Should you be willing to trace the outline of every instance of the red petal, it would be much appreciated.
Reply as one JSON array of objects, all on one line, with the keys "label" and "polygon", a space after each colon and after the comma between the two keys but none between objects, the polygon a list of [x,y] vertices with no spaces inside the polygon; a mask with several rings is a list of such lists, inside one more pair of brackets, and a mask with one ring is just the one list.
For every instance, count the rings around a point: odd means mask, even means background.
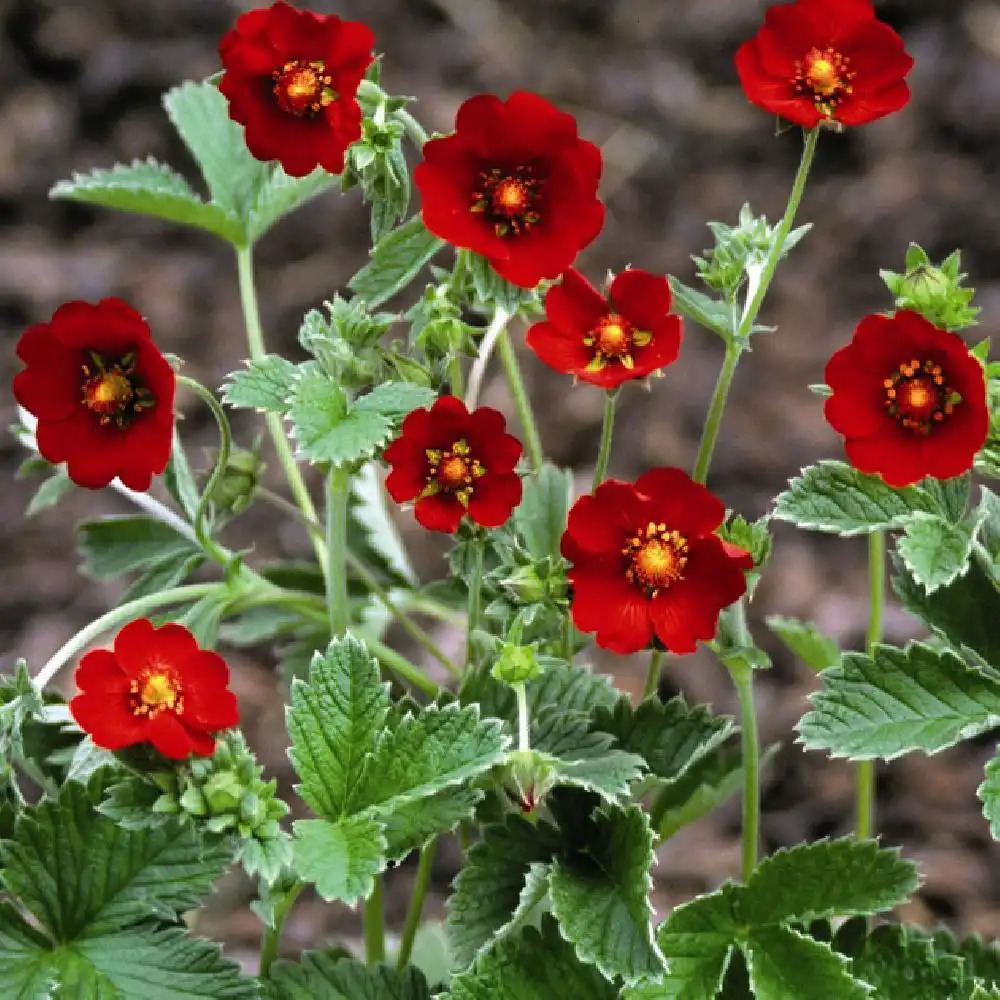
[{"label": "red petal", "polygon": [[514,473],[500,474],[489,472],[477,480],[469,502],[468,513],[475,522],[485,527],[498,527],[506,522],[514,508],[520,503],[522,495],[522,484],[520,478]]},{"label": "red petal", "polygon": [[576,332],[562,332],[549,322],[535,323],[527,332],[526,343],[545,364],[557,371],[567,374],[578,374],[585,378],[587,374],[584,370],[593,357],[593,351],[583,344],[582,335]]},{"label": "red petal", "polygon": [[890,427],[884,433],[868,438],[853,438],[845,440],[845,450],[850,463],[861,472],[880,475],[888,485],[898,488],[914,484],[927,475],[927,466],[918,443],[911,440],[901,439],[901,435]]},{"label": "red petal", "polygon": [[144,670],[155,664],[178,668],[181,664],[197,655],[200,648],[191,632],[179,624],[169,623],[156,629],[148,619],[138,619],[125,626],[117,635],[114,644],[115,655],[125,672],[130,676],[137,676]]},{"label": "red petal", "polygon": [[465,513],[465,509],[454,495],[443,493],[439,493],[420,500],[416,503],[414,510],[416,521],[429,530],[451,533],[456,531],[461,520]]},{"label": "red petal", "polygon": [[239,722],[238,704],[235,695],[223,685],[205,682],[185,684],[183,693],[184,705],[182,720],[188,728],[206,731],[215,731],[236,726]]},{"label": "red petal", "polygon": [[104,649],[90,651],[82,657],[75,673],[75,681],[78,688],[88,693],[120,694],[129,690],[129,680],[112,652]]},{"label": "red petal", "polygon": [[577,271],[572,268],[563,274],[561,283],[550,288],[546,294],[545,309],[549,322],[561,333],[575,335],[580,341],[609,312],[607,300]]},{"label": "red petal", "polygon": [[669,529],[679,531],[687,540],[711,535],[721,524],[725,515],[725,506],[702,485],[693,481],[682,469],[669,467],[652,469],[636,481],[636,491],[649,497],[649,502],[644,511],[653,521],[665,523]]},{"label": "red petal", "polygon": [[886,116],[905,107],[910,98],[910,91],[905,82],[899,82],[872,94],[862,95],[851,95],[836,111],[836,119],[846,125],[858,125],[865,124]]},{"label": "red petal", "polygon": [[640,269],[629,268],[621,272],[614,278],[609,291],[610,302],[614,309],[640,330],[651,330],[664,319],[671,307],[671,295],[667,278],[661,275],[654,275]]},{"label": "red petal", "polygon": [[109,750],[115,750],[146,741],[145,720],[135,715],[129,708],[127,696],[111,697],[105,692],[94,694],[87,692],[74,697],[69,704],[70,712],[80,727],[89,734],[96,745]]},{"label": "red petal", "polygon": [[636,652],[648,646],[652,636],[652,625],[649,615],[649,601],[625,579],[623,574],[603,575],[575,567],[569,575],[573,590],[571,612],[574,623],[582,632],[596,632],[595,641],[601,647],[622,655]]},{"label": "red petal", "polygon": [[[147,719],[145,727],[145,737],[161,754],[172,759],[183,759],[189,756],[195,748],[192,735],[172,711],[162,711],[154,717]],[[200,741],[204,746],[205,741],[203,737]],[[214,739],[212,745],[214,749]]]},{"label": "red petal", "polygon": [[644,506],[632,484],[612,479],[601,484],[592,495],[585,495],[575,502],[568,515],[567,532],[584,552],[597,554],[619,554],[625,542],[643,524]]}]

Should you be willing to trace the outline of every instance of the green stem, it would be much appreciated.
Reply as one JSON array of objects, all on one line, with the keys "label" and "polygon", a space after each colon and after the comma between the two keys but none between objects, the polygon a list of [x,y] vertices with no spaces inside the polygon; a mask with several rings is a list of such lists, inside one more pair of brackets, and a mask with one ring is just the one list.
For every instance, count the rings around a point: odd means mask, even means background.
[{"label": "green stem", "polygon": [[525,753],[530,751],[530,717],[525,684],[523,681],[513,684],[516,699],[518,720],[518,752]]},{"label": "green stem", "polygon": [[231,553],[220,548],[211,536],[207,522],[208,508],[214,493],[226,470],[231,452],[232,438],[230,426],[225,412],[213,393],[200,383],[184,376],[177,376],[177,383],[193,391],[210,409],[218,427],[220,438],[219,452],[213,469],[203,489],[193,520],[193,526],[199,544],[209,557],[225,566],[232,557]]},{"label": "green stem", "polygon": [[276,906],[274,914],[274,926],[265,928],[262,938],[260,953],[259,970],[259,978],[264,979],[269,978],[271,967],[278,956],[283,929],[285,921],[292,907],[305,886],[303,882],[297,882]]},{"label": "green stem", "polygon": [[383,886],[381,877],[377,877],[374,882],[372,893],[365,902],[363,908],[363,927],[366,965],[371,966],[385,960],[384,910]]},{"label": "green stem", "polygon": [[[244,317],[251,360],[259,360],[266,354],[254,283],[252,246],[237,247],[237,264],[241,304]],[[308,521],[317,521],[316,510],[291,448],[280,417],[273,413],[267,413],[266,421],[276,454],[296,503]],[[318,563],[326,578],[329,574],[323,540],[313,537],[313,543]]]},{"label": "green stem", "polygon": [[617,390],[612,390],[605,393],[604,408],[601,437],[597,461],[593,481],[594,491],[603,482],[606,477],[610,458],[616,410]]},{"label": "green stem", "polygon": [[515,351],[510,341],[508,332],[504,330],[499,336],[497,343],[498,355],[508,383],[525,439],[528,456],[532,468],[536,473],[543,464],[544,456],[537,426],[521,373]]},{"label": "green stem", "polygon": [[75,634],[43,666],[32,681],[39,692],[52,680],[64,664],[86,648],[95,640],[105,633],[156,608],[174,604],[193,602],[208,595],[225,591],[229,588],[223,582],[185,585],[141,597],[112,609]]},{"label": "green stem", "polygon": [[743,347],[739,341],[733,340],[727,343],[724,361],[718,376],[702,435],[696,459],[693,478],[697,482],[703,484],[707,481],[708,472],[716,445],[728,396]]},{"label": "green stem", "polygon": [[327,608],[332,638],[342,636],[350,624],[350,607],[348,595],[346,558],[348,541],[347,536],[350,475],[344,468],[333,468],[327,477],[326,498],[326,548],[328,573],[326,583]]},{"label": "green stem", "polygon": [[654,649],[651,654],[648,670],[641,699],[645,700],[654,696],[657,694],[664,655],[664,651],[659,649]]},{"label": "green stem", "polygon": [[473,561],[472,570],[469,582],[466,631],[465,671],[473,665],[473,632],[479,627],[481,614],[481,601],[486,540],[484,535],[473,541]]},{"label": "green stem", "polygon": [[464,380],[460,357],[456,355],[449,360],[448,367],[448,379],[450,386],[450,394],[461,399],[464,395]]},{"label": "green stem", "polygon": [[741,665],[730,670],[736,688],[740,707],[741,740],[744,780],[742,810],[742,875],[745,882],[756,867],[759,851],[760,809],[759,740],[753,690],[753,668],[747,665]]},{"label": "green stem", "polygon": [[[465,397],[466,406],[471,412],[476,406],[489,361],[511,315],[504,309],[498,306],[479,343],[477,354],[470,368]],[[464,258],[460,253],[458,262],[463,262]],[[456,263],[456,270],[461,264]]]},{"label": "green stem", "polygon": [[562,648],[562,653],[563,657],[567,662],[572,663],[574,651],[575,627],[570,609],[567,609],[566,617],[563,625]]},{"label": "green stem", "polygon": [[424,675],[420,668],[391,648],[375,639],[369,637],[364,640],[370,651],[384,666],[392,670],[417,689],[422,691],[432,698],[436,697],[441,691],[440,687]]},{"label": "green stem", "polygon": [[[882,639],[882,624],[885,596],[885,537],[882,531],[870,533],[868,542],[869,564],[869,619],[866,638],[866,652],[871,655],[875,645]],[[876,768],[874,760],[860,761],[856,767],[856,822],[855,827],[857,840],[867,839],[873,836],[875,828],[876,795]]]},{"label": "green stem", "polygon": [[420,924],[423,908],[430,885],[437,844],[436,839],[432,839],[421,849],[412,897],[403,928],[396,966],[397,972],[402,972],[410,960],[415,936]]}]

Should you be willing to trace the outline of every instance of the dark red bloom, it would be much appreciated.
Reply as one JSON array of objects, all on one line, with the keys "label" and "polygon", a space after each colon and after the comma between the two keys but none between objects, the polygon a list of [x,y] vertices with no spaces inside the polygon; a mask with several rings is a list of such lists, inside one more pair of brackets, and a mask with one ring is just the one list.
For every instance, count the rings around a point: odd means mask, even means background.
[{"label": "dark red bloom", "polygon": [[635,484],[609,479],[573,505],[561,543],[562,554],[571,561],[572,617],[580,631],[596,633],[596,644],[620,654],[634,653],[648,646],[654,637],[675,654],[693,652],[697,642],[714,638],[721,609],[739,599],[747,591],[744,571],[753,565],[747,552],[723,542],[715,533],[726,515],[722,502],[678,468],[657,468],[641,476]]},{"label": "dark red bloom", "polygon": [[893,316],[869,315],[858,324],[852,342],[834,354],[826,367],[825,380],[834,393],[825,402],[825,417],[834,429],[845,437],[845,449],[850,462],[862,472],[880,475],[891,487],[904,487],[929,476],[944,480],[967,472],[988,434],[989,421],[984,370],[959,335],[939,329],[913,311],[899,311]]},{"label": "dark red bloom", "polygon": [[911,94],[904,80],[914,61],[904,49],[903,41],[890,26],[877,19],[870,0],[797,0],[768,8],[764,25],[755,37],[741,46],[736,55],[736,65],[744,91],[752,103],[809,129],[826,120],[846,125],[866,124],[905,107]]},{"label": "dark red bloom", "polygon": [[302,177],[318,166],[335,175],[343,171],[345,150],[362,135],[362,113],[356,99],[357,89],[373,57],[374,35],[365,24],[296,9],[280,0],[269,8],[247,11],[237,19],[236,26],[223,37],[219,50],[225,72],[218,87],[228,100],[230,117],[245,127],[245,141],[252,155],[261,161],[278,160],[289,176]]},{"label": "dark red bloom", "polygon": [[532,288],[544,279],[557,277],[570,266],[580,250],[599,235],[605,211],[596,194],[603,162],[598,147],[578,137],[576,120],[535,94],[518,91],[504,101],[493,95],[479,95],[464,102],[457,112],[455,133],[427,142],[423,148],[424,160],[415,169],[414,180],[421,193],[423,220],[428,230],[450,243],[485,256],[499,275],[519,287]]},{"label": "dark red bloom", "polygon": [[239,724],[236,697],[228,690],[229,670],[220,655],[200,648],[192,634],[180,624],[166,624],[157,629],[145,618],[128,623],[116,636],[113,650],[97,650],[86,653],[74,674],[80,693],[70,701],[70,713],[97,745],[111,751],[146,742],[168,758],[182,759],[191,754],[211,755],[215,748],[214,732]]},{"label": "dark red bloom", "polygon": [[39,453],[51,463],[67,462],[67,475],[78,485],[97,490],[116,478],[133,490],[146,491],[153,476],[165,471],[172,445],[175,375],[150,338],[148,323],[131,307],[117,298],[106,298],[95,305],[78,300],[60,306],[49,322],[32,326],[21,335],[16,352],[27,368],[14,377],[13,388],[17,401],[38,419],[36,434]]},{"label": "dark red bloom", "polygon": [[667,279],[638,269],[626,269],[613,278],[606,299],[576,270],[571,269],[564,274],[561,284],[548,289],[545,301],[547,320],[533,325],[527,333],[527,344],[550,367],[606,389],[614,389],[630,379],[643,378],[677,360],[682,334],[680,317],[669,315],[671,295]]},{"label": "dark red bloom", "polygon": [[480,407],[469,413],[462,401],[452,395],[438,398],[430,409],[416,409],[403,420],[400,436],[385,450],[384,458],[393,467],[386,481],[387,491],[399,503],[415,500],[415,516],[419,523],[430,530],[453,533],[466,513],[477,525],[496,527],[504,523],[521,500],[522,484],[514,469],[522,453],[521,442],[505,432],[505,419],[499,411],[488,407]]}]

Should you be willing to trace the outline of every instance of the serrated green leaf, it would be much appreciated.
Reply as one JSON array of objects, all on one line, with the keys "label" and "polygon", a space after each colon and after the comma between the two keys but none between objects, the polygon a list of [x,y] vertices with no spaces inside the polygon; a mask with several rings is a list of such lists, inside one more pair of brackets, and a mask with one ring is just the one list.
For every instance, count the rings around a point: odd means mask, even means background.
[{"label": "serrated green leaf", "polygon": [[845,949],[842,945],[843,934],[837,935],[833,945],[851,959],[853,975],[873,987],[876,1000],[913,1000],[918,997],[939,998],[958,998],[966,995],[962,990],[965,980],[962,959],[937,953],[932,939],[921,931],[903,926],[886,924],[875,928]]},{"label": "serrated green leaf", "polygon": [[641,756],[646,762],[652,774],[663,780],[672,781],[679,779],[694,765],[709,755],[736,731],[733,718],[714,716],[706,706],[688,707],[683,697],[678,696],[666,703],[653,699],[647,699],[634,709],[626,698],[620,698],[614,708],[598,707],[593,715],[593,728],[612,735],[622,749]]},{"label": "serrated green leaf", "polygon": [[982,980],[987,986],[1000,987],[1000,946],[996,941],[988,942],[978,935],[970,935],[958,941],[952,934],[945,929],[939,928],[930,935],[938,954],[952,955],[961,959],[966,976]]},{"label": "serrated green leaf", "polygon": [[374,387],[371,391],[357,400],[351,407],[352,411],[361,410],[382,415],[394,422],[399,421],[415,409],[431,406],[437,396],[433,389],[407,382],[386,382]]},{"label": "serrated green leaf", "polygon": [[126,603],[144,596],[164,591],[176,586],[185,580],[203,564],[205,557],[199,553],[178,552],[153,562],[123,593],[120,603]]},{"label": "serrated green leaf", "polygon": [[145,569],[152,563],[182,555],[188,557],[198,550],[189,540],[161,521],[141,516],[126,516],[83,522],[78,527],[78,549],[83,559],[82,572],[93,579],[112,579],[138,569]]},{"label": "serrated green leaf", "polygon": [[326,454],[328,447],[326,439],[334,435],[338,427],[346,420],[348,404],[345,392],[326,374],[315,366],[302,369],[292,389],[288,416],[292,424],[292,435],[299,446],[300,456],[313,461],[327,461]]},{"label": "serrated green leaf", "polygon": [[524,915],[525,891],[532,867],[538,867],[544,878],[542,893],[547,887],[548,865],[560,845],[559,831],[547,823],[533,824],[513,814],[505,823],[487,826],[483,831],[482,839],[469,850],[466,861],[454,883],[454,890],[448,902],[447,927],[456,969],[465,969],[495,942],[513,930],[519,917]]},{"label": "serrated green leaf", "polygon": [[966,649],[989,664],[1000,665],[1000,632],[994,624],[1000,620],[1000,593],[976,558],[971,561],[968,572],[949,585],[939,589],[931,596],[911,576],[900,558],[893,556],[893,564],[896,571],[892,580],[893,588],[907,610],[922,620],[927,626],[953,646]]},{"label": "serrated green leaf", "polygon": [[165,486],[189,520],[194,521],[200,500],[199,489],[175,424],[171,454],[163,478]]},{"label": "serrated green leaf", "polygon": [[299,963],[281,961],[274,966],[270,976],[277,1000],[430,1000],[430,993],[426,981],[421,973],[410,965],[399,973],[384,965],[366,966],[356,959],[345,957],[337,950],[322,952],[306,952]]},{"label": "serrated green leaf", "polygon": [[776,924],[792,920],[805,923],[838,915],[866,915],[885,911],[904,902],[917,887],[919,882],[912,862],[902,860],[896,850],[880,849],[876,841],[840,840],[813,843],[780,850],[763,861],[748,879],[738,909],[740,920],[752,925]]},{"label": "serrated green leaf", "polygon": [[572,494],[572,473],[546,462],[534,476],[529,476],[524,480],[522,501],[513,514],[513,526],[522,538],[530,555],[536,559],[559,555],[559,546],[565,527]]},{"label": "serrated green leaf", "polygon": [[0,995],[11,1000],[48,1000],[56,983],[56,973],[49,963],[50,943],[47,938],[29,925],[9,902],[0,900]]},{"label": "serrated green leaf", "polygon": [[356,815],[332,822],[325,820],[300,820],[293,823],[294,866],[302,878],[315,884],[317,893],[327,901],[338,900],[350,905],[371,894],[375,878],[385,869],[387,844],[382,823],[367,816]]},{"label": "serrated green leaf", "polygon": [[733,308],[727,303],[709,296],[684,284],[672,276],[668,276],[672,298],[672,310],[684,317],[717,334],[727,341],[735,336]]},{"label": "serrated green leaf", "polygon": [[212,83],[185,82],[164,94],[163,103],[169,117],[197,163],[207,185],[213,201],[225,212],[241,221],[240,242],[247,238],[246,222],[261,190],[270,175],[270,165],[255,160],[246,147],[242,128],[229,118],[227,100]]},{"label": "serrated green leaf", "polygon": [[387,846],[387,857],[393,861],[402,859],[412,851],[420,848],[432,837],[453,831],[462,821],[473,819],[476,807],[485,795],[481,790],[474,788],[449,788],[435,795],[403,804],[383,816]]},{"label": "serrated green leaf", "polygon": [[210,847],[202,843],[193,828],[174,823],[154,831],[126,831],[95,811],[104,787],[99,775],[86,786],[73,782],[65,784],[56,798],[22,810],[16,822],[13,839],[2,844],[5,885],[37,919],[56,942],[68,942],[85,933],[90,936],[111,933],[154,916],[167,920],[198,904],[231,859],[226,845]]},{"label": "serrated green leaf", "polygon": [[990,824],[991,834],[995,840],[1000,840],[1000,757],[994,756],[985,766],[985,780],[978,786],[977,795],[982,803],[984,815]]},{"label": "serrated green leaf", "polygon": [[773,516],[803,528],[849,536],[898,527],[906,517],[916,511],[936,512],[936,501],[917,486],[893,490],[880,477],[865,475],[845,463],[837,461],[824,461],[803,470],[802,476],[790,480],[790,488],[778,496]]},{"label": "serrated green leaf", "polygon": [[922,585],[928,595],[950,583],[967,570],[977,525],[967,523],[953,524],[935,515],[916,513],[904,519],[904,532],[897,542],[897,550],[912,578]]},{"label": "serrated green leaf", "polygon": [[200,647],[210,649],[215,646],[221,621],[229,603],[229,598],[225,594],[221,597],[214,593],[210,593],[186,607],[173,608],[163,616],[164,620],[177,622],[191,632]]},{"label": "serrated green leaf", "polygon": [[971,475],[967,473],[947,480],[939,480],[929,476],[916,485],[934,499],[938,513],[948,521],[959,522],[965,517],[971,494]]},{"label": "serrated green leaf", "polygon": [[289,177],[280,165],[276,164],[258,190],[248,215],[247,224],[248,235],[251,241],[259,239],[279,220],[313,198],[331,188],[337,183],[337,178],[319,167],[306,176],[298,178]]},{"label": "serrated green leaf", "polygon": [[147,157],[145,161],[136,160],[130,165],[119,164],[110,169],[95,169],[88,173],[74,173],[72,179],[58,182],[49,191],[49,198],[76,201],[144,215],[202,229],[230,242],[238,242],[243,236],[243,227],[238,218],[219,205],[203,202],[183,177],[168,166]]},{"label": "serrated green leaf", "polygon": [[840,651],[836,641],[822,633],[815,624],[788,617],[776,615],[766,617],[766,624],[773,631],[789,650],[813,670],[821,671],[836,664],[840,656]]},{"label": "serrated green leaf", "polygon": [[368,766],[367,759],[384,724],[389,710],[388,684],[382,683],[377,661],[369,655],[364,644],[352,636],[332,641],[324,654],[315,653],[307,682],[297,680],[292,683],[287,721],[292,743],[289,755],[302,783],[296,788],[318,815],[332,821],[346,814],[349,803],[363,784]]},{"label": "serrated green leaf", "polygon": [[372,260],[351,278],[348,286],[371,307],[377,307],[401,290],[413,280],[427,262],[446,244],[428,231],[419,216],[415,216],[389,232],[377,243],[371,253]]},{"label": "serrated green leaf", "polygon": [[609,979],[620,976],[627,985],[662,975],[664,971],[663,958],[655,942],[651,925],[652,909],[648,898],[652,885],[650,872],[653,856],[653,837],[646,813],[640,806],[621,807],[607,806],[596,812],[588,838],[587,854],[556,857],[552,864],[549,885],[553,913],[563,936],[574,944],[578,958],[583,962],[597,966]]},{"label": "serrated green leaf", "polygon": [[246,361],[246,369],[232,372],[221,390],[223,402],[228,406],[239,409],[251,409],[261,412],[283,414],[289,409],[289,401],[294,389],[296,366],[284,358],[277,355],[266,355],[260,359]]},{"label": "serrated green leaf", "polygon": [[59,467],[45,480],[38,486],[25,512],[25,517],[32,517],[54,506],[74,489],[74,484],[69,478],[64,467]]},{"label": "serrated green leaf", "polygon": [[818,996],[841,1000],[868,1000],[872,992],[866,984],[850,975],[850,962],[825,944],[818,942],[796,930],[781,926],[765,926],[751,930],[743,947],[755,1000],[817,1000]]},{"label": "serrated green leaf", "polygon": [[610,983],[593,967],[579,963],[570,945],[562,940],[553,920],[544,917],[540,931],[529,927],[499,942],[496,948],[484,954],[471,970],[456,977],[449,992],[441,1000],[552,1000],[563,997],[585,1000],[616,1000],[619,989]]},{"label": "serrated green leaf", "polygon": [[482,306],[491,312],[499,308],[511,315],[515,314],[524,306],[529,304],[534,296],[534,290],[522,288],[501,277],[483,255],[465,250],[466,270],[471,280],[475,294]]},{"label": "serrated green leaf", "polygon": [[840,665],[822,673],[823,689],[812,696],[812,708],[799,723],[798,730],[807,749],[829,750],[832,756],[860,760],[878,758],[889,760],[916,749],[931,754],[1000,725],[1000,679],[964,662],[952,652],[915,643],[902,650],[878,644],[870,657],[859,653],[845,653]]}]

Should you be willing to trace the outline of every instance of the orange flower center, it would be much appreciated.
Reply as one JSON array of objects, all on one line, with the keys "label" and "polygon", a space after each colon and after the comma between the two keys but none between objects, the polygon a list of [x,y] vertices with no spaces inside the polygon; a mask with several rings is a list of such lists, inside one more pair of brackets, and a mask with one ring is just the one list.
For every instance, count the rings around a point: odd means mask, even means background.
[{"label": "orange flower center", "polygon": [[83,405],[98,416],[101,425],[107,425],[113,422],[120,429],[124,429],[138,413],[153,406],[155,402],[150,392],[140,385],[135,372],[135,355],[130,353],[111,364],[96,352],[88,352],[88,359],[81,367],[82,380],[81,391]]},{"label": "orange flower center", "polygon": [[325,107],[332,103],[338,96],[332,85],[331,76],[325,72],[325,64],[321,61],[305,62],[301,60],[292,60],[285,63],[282,68],[273,72],[272,77],[274,81],[273,93],[278,106],[284,111],[297,117],[313,117]]},{"label": "orange flower center", "polygon": [[483,214],[494,229],[497,236],[520,235],[527,232],[542,219],[537,209],[542,181],[537,177],[533,168],[529,166],[507,170],[497,167],[479,173],[476,188],[472,196],[470,210],[474,213]]},{"label": "orange flower center", "polygon": [[594,349],[594,356],[584,370],[591,371],[600,371],[610,362],[617,362],[627,369],[632,369],[635,363],[632,352],[634,347],[644,347],[650,343],[652,335],[649,331],[637,330],[623,317],[615,313],[610,313],[599,320],[595,327],[584,336],[584,344]]},{"label": "orange flower center", "polygon": [[849,69],[850,60],[831,46],[824,49],[812,48],[804,59],[795,61],[795,75],[793,82],[797,93],[810,97],[818,111],[830,118],[842,100],[853,92],[852,81],[857,75]]},{"label": "orange flower center", "polygon": [[916,433],[927,435],[935,425],[943,423],[961,400],[961,396],[947,385],[941,366],[928,359],[922,363],[916,358],[900,365],[883,383],[885,391],[884,409],[903,427]]},{"label": "orange flower center", "polygon": [[133,714],[152,719],[164,711],[171,711],[181,715],[184,708],[180,685],[170,672],[162,669],[153,669],[130,682],[131,706]]},{"label": "orange flower center", "polygon": [[448,450],[434,449],[425,449],[428,466],[426,484],[418,500],[442,492],[455,495],[463,506],[467,507],[474,490],[475,480],[485,475],[486,470],[479,461],[472,456],[470,447],[464,439],[458,439]]},{"label": "orange flower center", "polygon": [[650,598],[656,597],[659,592],[681,579],[687,560],[688,547],[686,538],[675,530],[668,530],[666,524],[651,522],[629,539],[622,550],[626,563],[626,578]]}]

